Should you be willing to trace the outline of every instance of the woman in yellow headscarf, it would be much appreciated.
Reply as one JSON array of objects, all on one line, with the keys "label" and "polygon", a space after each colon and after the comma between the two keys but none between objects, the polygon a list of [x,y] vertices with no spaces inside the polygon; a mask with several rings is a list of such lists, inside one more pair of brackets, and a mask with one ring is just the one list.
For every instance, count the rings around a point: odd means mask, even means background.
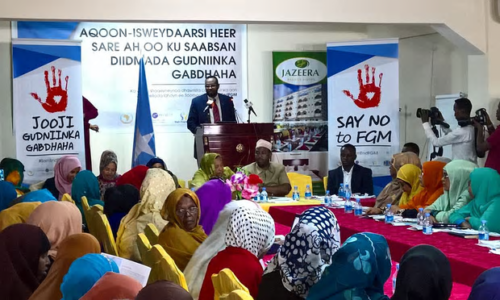
[{"label": "woman in yellow headscarf", "polygon": [[137,244],[137,235],[144,232],[145,227],[149,223],[153,223],[158,230],[162,230],[167,223],[162,217],[161,210],[167,198],[171,192],[175,190],[175,184],[171,176],[165,171],[158,168],[148,170],[145,178],[142,184],[140,192],[141,201],[133,207],[127,215],[122,220],[117,235],[116,243],[120,257],[126,258],[136,261],[141,261],[141,259]]},{"label": "woman in yellow headscarf", "polygon": [[[400,168],[397,174],[397,179],[401,184],[403,189],[403,193],[399,201],[399,205],[407,205],[410,201],[416,194],[420,193],[423,188],[421,187],[420,182],[421,169],[413,164],[406,164]],[[391,210],[395,211],[399,210],[399,206],[392,206]]]},{"label": "woman in yellow headscarf", "polygon": [[170,194],[162,209],[162,216],[167,219],[168,223],[160,234],[158,243],[162,246],[175,262],[178,268],[183,272],[194,253],[200,245],[207,237],[203,229],[199,224],[200,216],[200,207],[199,200],[196,194],[188,189],[182,188],[176,190]]},{"label": "woman in yellow headscarf", "polygon": [[213,153],[206,153],[201,160],[200,165],[200,170],[196,171],[190,184],[189,188],[193,188],[197,189],[212,178],[220,178],[224,180],[228,179],[234,174],[229,167],[224,167],[223,163],[222,158],[219,154]]}]

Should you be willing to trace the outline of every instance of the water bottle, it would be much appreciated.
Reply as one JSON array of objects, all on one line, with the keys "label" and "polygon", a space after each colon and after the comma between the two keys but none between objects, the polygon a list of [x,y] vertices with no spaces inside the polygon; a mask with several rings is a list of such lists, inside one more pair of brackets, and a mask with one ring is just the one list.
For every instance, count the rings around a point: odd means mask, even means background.
[{"label": "water bottle", "polygon": [[394,215],[392,211],[391,210],[391,204],[387,204],[387,206],[385,214],[385,223],[389,224],[393,222],[394,220]]},{"label": "water bottle", "polygon": [[346,197],[345,199],[344,212],[347,213],[351,213],[353,212],[353,208],[352,203],[350,199]]},{"label": "water bottle", "polygon": [[398,262],[396,265],[396,270],[392,278],[392,291],[394,295],[396,289],[396,285],[397,275],[399,271],[399,268],[400,266]]},{"label": "water bottle", "polygon": [[348,199],[350,200],[351,198],[351,194],[352,196],[351,191],[349,185],[350,184],[345,184],[344,191],[344,198],[345,196],[346,200]]},{"label": "water bottle", "polygon": [[253,199],[254,201],[259,202],[261,195],[260,191],[259,193],[258,191],[257,193]]},{"label": "water bottle", "polygon": [[264,188],[263,186],[262,191],[260,195],[260,201],[264,203],[267,202],[268,202],[268,194],[265,187]]},{"label": "water bottle", "polygon": [[0,169],[0,181],[3,181],[4,179],[4,170],[2,169]]},{"label": "water bottle", "polygon": [[338,191],[338,197],[342,199],[344,198],[344,185],[345,184],[341,183]]},{"label": "water bottle", "polygon": [[327,189],[324,199],[323,204],[328,207],[331,205],[330,191],[328,190]]},{"label": "water bottle", "polygon": [[281,140],[279,139],[278,138],[276,142],[277,148],[277,150],[280,151],[281,149]]},{"label": "water bottle", "polygon": [[432,230],[432,226],[430,218],[430,214],[428,213],[426,213],[425,216],[425,218],[423,222],[423,233],[426,235],[431,235],[433,233]]},{"label": "water bottle", "polygon": [[292,195],[292,199],[295,201],[299,201],[300,197],[300,192],[299,194],[298,186],[294,186],[294,190]]},{"label": "water bottle", "polygon": [[358,198],[357,197],[355,204],[354,211],[354,215],[357,216],[362,216],[363,213],[362,206],[360,203],[360,199]]},{"label": "water bottle", "polygon": [[424,222],[425,215],[423,211],[424,210],[423,208],[419,208],[419,211],[417,215],[417,224],[421,226],[423,226],[423,222]]},{"label": "water bottle", "polygon": [[306,185],[305,194],[305,199],[310,200],[312,197],[312,193],[310,187],[310,185]]},{"label": "water bottle", "polygon": [[487,221],[486,220],[482,220],[481,222],[482,224],[479,228],[479,232],[478,237],[479,241],[484,240],[489,240],[489,231],[486,225]]}]

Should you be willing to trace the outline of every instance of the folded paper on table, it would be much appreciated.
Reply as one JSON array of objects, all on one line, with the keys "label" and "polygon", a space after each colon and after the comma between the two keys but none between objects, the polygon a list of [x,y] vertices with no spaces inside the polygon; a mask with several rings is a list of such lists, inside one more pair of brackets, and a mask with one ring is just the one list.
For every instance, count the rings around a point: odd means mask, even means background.
[{"label": "folded paper on table", "polygon": [[492,249],[500,249],[500,240],[492,240],[494,241],[488,240],[480,240],[477,245],[484,247],[486,247]]},{"label": "folded paper on table", "polygon": [[141,264],[134,262],[130,260],[108,254],[104,253],[100,254],[104,256],[109,259],[114,261],[117,265],[121,274],[126,275],[135,279],[144,287],[147,285],[148,280],[151,270],[151,268]]}]

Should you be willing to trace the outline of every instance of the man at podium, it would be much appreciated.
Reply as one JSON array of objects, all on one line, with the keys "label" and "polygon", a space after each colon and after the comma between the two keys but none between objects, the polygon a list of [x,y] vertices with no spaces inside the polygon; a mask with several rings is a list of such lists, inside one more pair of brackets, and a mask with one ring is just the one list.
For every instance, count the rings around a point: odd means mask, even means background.
[{"label": "man at podium", "polygon": [[206,94],[201,95],[193,99],[191,105],[187,122],[187,128],[195,135],[198,127],[201,127],[201,124],[210,124],[222,122],[236,122],[235,109],[232,99],[228,96],[218,93],[219,87],[218,79],[214,76],[206,77],[205,84]]},{"label": "man at podium", "polygon": [[290,192],[291,188],[290,182],[286,173],[285,168],[282,164],[271,162],[272,148],[272,143],[262,139],[257,142],[255,153],[255,162],[248,165],[242,168],[251,174],[259,175],[263,182],[262,187],[265,187],[269,196],[279,196],[277,197],[285,196]]}]

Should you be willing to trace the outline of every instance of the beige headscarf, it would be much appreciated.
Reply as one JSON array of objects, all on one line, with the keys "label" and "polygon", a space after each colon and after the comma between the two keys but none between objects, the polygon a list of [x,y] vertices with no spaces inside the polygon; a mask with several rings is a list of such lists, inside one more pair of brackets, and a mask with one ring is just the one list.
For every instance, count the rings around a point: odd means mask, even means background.
[{"label": "beige headscarf", "polygon": [[29,224],[37,226],[41,228],[47,236],[51,244],[51,248],[49,251],[49,255],[54,259],[56,258],[59,246],[68,236],[82,232],[82,216],[76,205],[72,203],[63,201],[48,201],[37,207],[31,214],[27,222]]},{"label": "beige headscarf", "polygon": [[141,199],[140,203],[136,204],[122,220],[117,235],[117,246],[120,257],[126,258],[136,261],[141,261],[136,241],[138,233],[143,233],[145,228],[148,223],[153,223],[161,232],[167,223],[162,217],[161,210],[169,194],[175,190],[175,184],[171,176],[164,170],[158,168],[154,168],[148,170],[140,191]]}]

